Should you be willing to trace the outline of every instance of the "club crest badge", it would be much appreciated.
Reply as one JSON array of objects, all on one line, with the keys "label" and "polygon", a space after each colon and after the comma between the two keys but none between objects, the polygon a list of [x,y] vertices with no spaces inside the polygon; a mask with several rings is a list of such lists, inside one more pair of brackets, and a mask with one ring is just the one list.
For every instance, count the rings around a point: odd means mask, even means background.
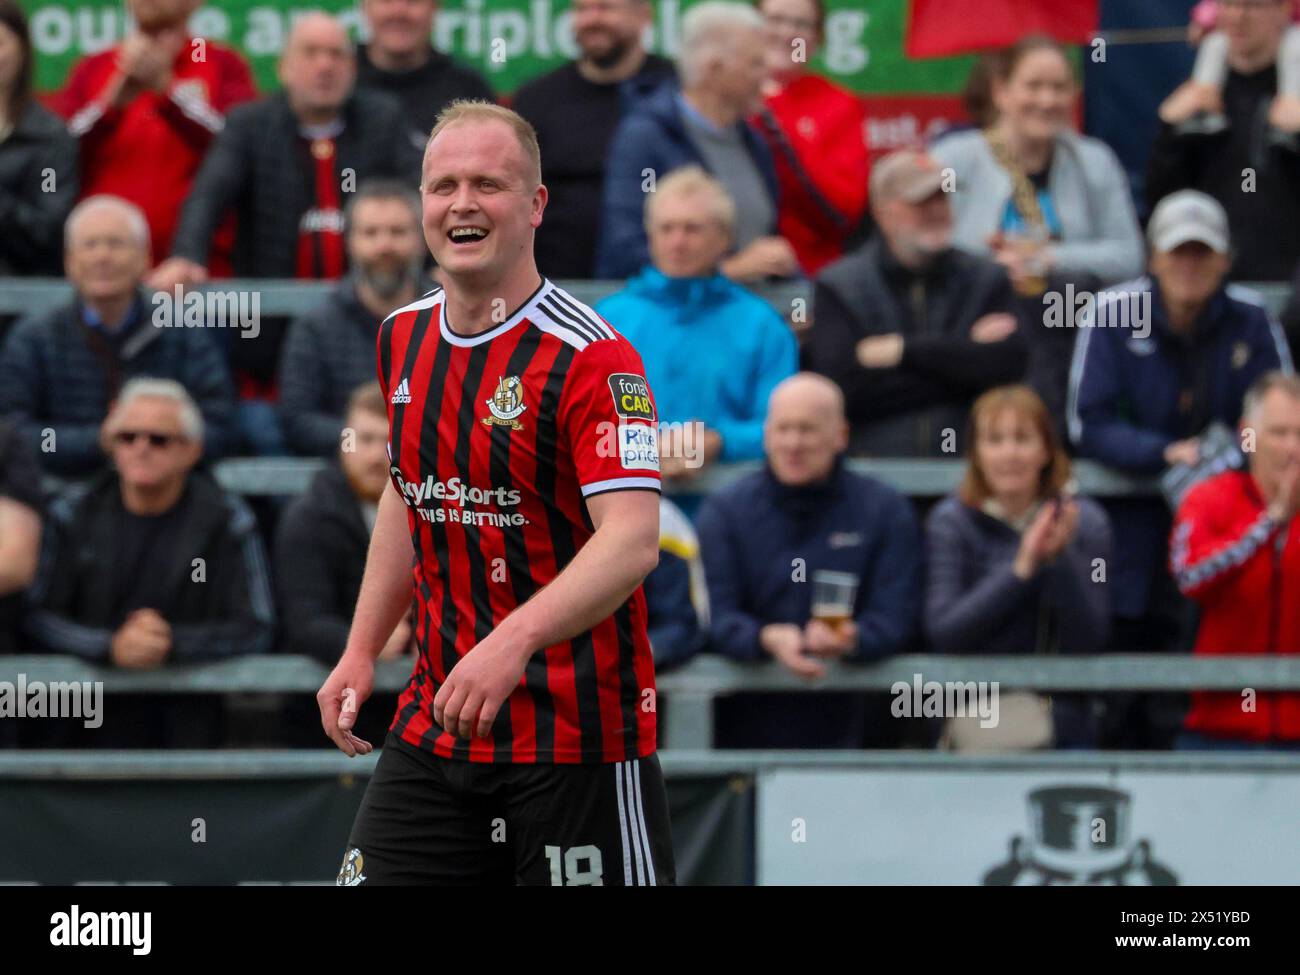
[{"label": "club crest badge", "polygon": [[517,419],[526,409],[522,384],[518,376],[501,377],[491,398],[486,401],[491,416],[482,418],[484,425],[506,426],[516,430],[522,429],[522,425]]},{"label": "club crest badge", "polygon": [[363,873],[364,858],[362,852],[359,848],[351,848],[346,855],[336,881],[336,886],[358,886],[366,879]]}]

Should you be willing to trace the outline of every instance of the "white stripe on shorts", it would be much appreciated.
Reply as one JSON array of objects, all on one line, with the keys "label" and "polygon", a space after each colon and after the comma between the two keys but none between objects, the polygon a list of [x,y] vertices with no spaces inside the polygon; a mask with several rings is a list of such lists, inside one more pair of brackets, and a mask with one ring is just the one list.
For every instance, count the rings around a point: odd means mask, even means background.
[{"label": "white stripe on shorts", "polygon": [[626,807],[624,794],[623,761],[615,763],[617,800],[622,850],[625,886],[632,886],[631,854],[626,817]]},{"label": "white stripe on shorts", "polygon": [[644,807],[642,797],[639,760],[635,760],[633,764],[635,791],[635,801],[639,816],[640,838],[645,850],[647,872],[649,885],[655,886],[656,882],[650,845],[649,845],[645,823]]},{"label": "white stripe on shorts", "polygon": [[634,787],[633,770],[634,761],[624,763],[625,785],[628,809],[628,828],[631,838],[636,867],[636,885],[645,885],[645,875],[642,848],[639,841],[638,806]]}]

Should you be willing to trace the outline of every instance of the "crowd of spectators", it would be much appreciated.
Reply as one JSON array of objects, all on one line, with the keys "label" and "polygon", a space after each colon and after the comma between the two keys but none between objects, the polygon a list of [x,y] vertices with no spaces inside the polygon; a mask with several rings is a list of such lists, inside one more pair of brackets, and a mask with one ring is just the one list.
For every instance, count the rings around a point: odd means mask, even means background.
[{"label": "crowd of spectators", "polygon": [[[640,350],[664,432],[660,565],[646,581],[653,654],[665,670],[704,652],[776,664],[803,678],[901,653],[1300,652],[1300,544],[1290,526],[1300,500],[1300,393],[1287,337],[1300,338],[1300,298],[1279,321],[1241,281],[1290,279],[1300,260],[1300,34],[1291,0],[1233,0],[1197,12],[1204,43],[1193,76],[1163,103],[1141,207],[1112,149],[1075,129],[1079,85],[1069,50],[1038,35],[981,59],[975,124],[871,161],[864,102],[810,70],[827,20],[822,0],[698,3],[685,14],[675,63],[644,49],[650,0],[574,0],[575,59],[502,95],[475,71],[432,47],[435,0],[361,0],[369,40],[356,46],[339,20],[318,11],[294,19],[278,63],[278,88],[260,95],[240,54],[187,32],[200,0],[127,0],[134,24],[124,41],[75,64],[60,92],[33,96],[33,44],[17,0],[0,3],[0,278],[64,276],[73,293],[66,305],[23,317],[0,335],[0,653],[45,651],[132,669],[282,650],[332,663],[344,645],[379,497],[388,485],[387,405],[375,380],[375,338],[384,317],[433,288],[418,190],[424,141],[440,110],[457,99],[507,100],[537,129],[549,199],[535,245],[544,275],[620,282],[595,307]],[[1224,692],[1195,694],[1190,711],[1169,694],[1009,694],[999,729],[957,720],[902,730],[878,696],[744,694],[718,704],[717,744],[738,747],[857,747],[895,744],[905,735],[956,750],[1119,747],[1297,747],[1300,695],[1263,692],[1250,710]],[[311,311],[246,336],[203,327],[161,327],[158,312],[193,288],[228,277],[332,282]],[[287,503],[252,506],[218,486],[211,462],[246,454],[315,456],[325,463],[305,494]],[[97,741],[123,745],[221,741],[221,707],[139,699]],[[853,457],[964,459],[964,476],[938,504],[917,503],[845,465]],[[1135,475],[1185,474],[1191,488],[1161,497],[1081,498],[1070,471],[1077,457]],[[758,469],[714,492],[692,487],[712,465],[747,461]],[[776,308],[752,287],[803,281],[811,307]],[[414,628],[409,618],[391,635],[385,659],[411,654]],[[1215,431],[1240,444],[1228,457],[1208,456]],[[1063,321],[1048,310],[1070,295]]]}]

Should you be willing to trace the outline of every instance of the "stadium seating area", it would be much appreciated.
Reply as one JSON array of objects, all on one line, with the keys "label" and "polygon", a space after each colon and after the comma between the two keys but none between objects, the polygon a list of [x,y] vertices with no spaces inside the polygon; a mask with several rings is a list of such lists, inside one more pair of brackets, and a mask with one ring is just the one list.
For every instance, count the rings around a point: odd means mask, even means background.
[{"label": "stadium seating area", "polygon": [[[157,4],[119,45],[79,61],[61,91],[31,94],[35,54],[18,0],[0,0],[0,96],[0,678],[101,681],[120,701],[107,728],[0,726],[0,747],[325,747],[311,695],[343,648],[376,502],[388,483],[381,452],[388,423],[372,351],[380,321],[437,282],[421,230],[421,151],[439,109],[462,97],[510,103],[537,131],[551,202],[537,240],[538,269],[634,341],[657,399],[665,481],[660,564],[646,584],[651,636],[665,702],[661,743],[684,748],[944,748],[948,750],[1290,748],[1300,739],[1300,668],[1252,658],[1300,653],[1287,625],[1225,641],[1230,612],[1267,616],[1271,602],[1300,596],[1266,570],[1292,555],[1298,447],[1265,430],[1300,430],[1300,393],[1292,374],[1300,305],[1289,281],[1300,262],[1300,126],[1275,37],[1290,27],[1290,3],[1223,4],[1220,18],[1238,18],[1219,67],[1205,63],[1163,103],[1144,193],[1135,198],[1112,148],[1073,127],[1079,91],[1072,55],[1055,39],[1033,35],[983,57],[969,87],[969,119],[930,141],[873,159],[862,100],[788,60],[792,30],[816,41],[826,12],[813,0],[798,24],[757,4],[705,4],[676,63],[640,50],[639,32],[656,5],[625,0],[578,29],[579,60],[507,93],[426,44],[404,51],[401,25],[378,24],[364,46],[324,13],[300,19],[284,42],[280,90],[258,92],[240,54],[217,43],[191,58],[184,1]],[[1006,734],[988,735],[948,713],[899,715],[900,686],[913,679],[1001,684]],[[386,647],[367,734],[381,736],[418,647],[406,622]],[[748,80],[728,46],[749,30],[765,69]],[[1203,499],[1235,477],[1243,513]],[[1228,713],[1243,687],[1260,691],[1258,710]],[[674,248],[671,235],[689,223],[693,242]]]}]

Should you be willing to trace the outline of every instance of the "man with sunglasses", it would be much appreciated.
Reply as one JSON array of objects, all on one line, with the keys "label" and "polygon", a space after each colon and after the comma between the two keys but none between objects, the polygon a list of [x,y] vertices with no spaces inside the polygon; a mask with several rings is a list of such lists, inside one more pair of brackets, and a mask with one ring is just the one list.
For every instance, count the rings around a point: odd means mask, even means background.
[{"label": "man with sunglasses", "polygon": [[[203,448],[203,421],[196,404],[180,384],[170,380],[139,378],[126,383],[101,431],[101,442],[114,468],[62,495],[52,504],[38,574],[31,591],[30,633],[47,651],[143,670],[177,662],[270,652],[274,625],[270,580],[254,517],[241,500],[224,492],[207,473],[195,469]],[[109,710],[95,743],[142,747],[204,746],[191,702],[178,711],[165,702],[129,702]]]}]

